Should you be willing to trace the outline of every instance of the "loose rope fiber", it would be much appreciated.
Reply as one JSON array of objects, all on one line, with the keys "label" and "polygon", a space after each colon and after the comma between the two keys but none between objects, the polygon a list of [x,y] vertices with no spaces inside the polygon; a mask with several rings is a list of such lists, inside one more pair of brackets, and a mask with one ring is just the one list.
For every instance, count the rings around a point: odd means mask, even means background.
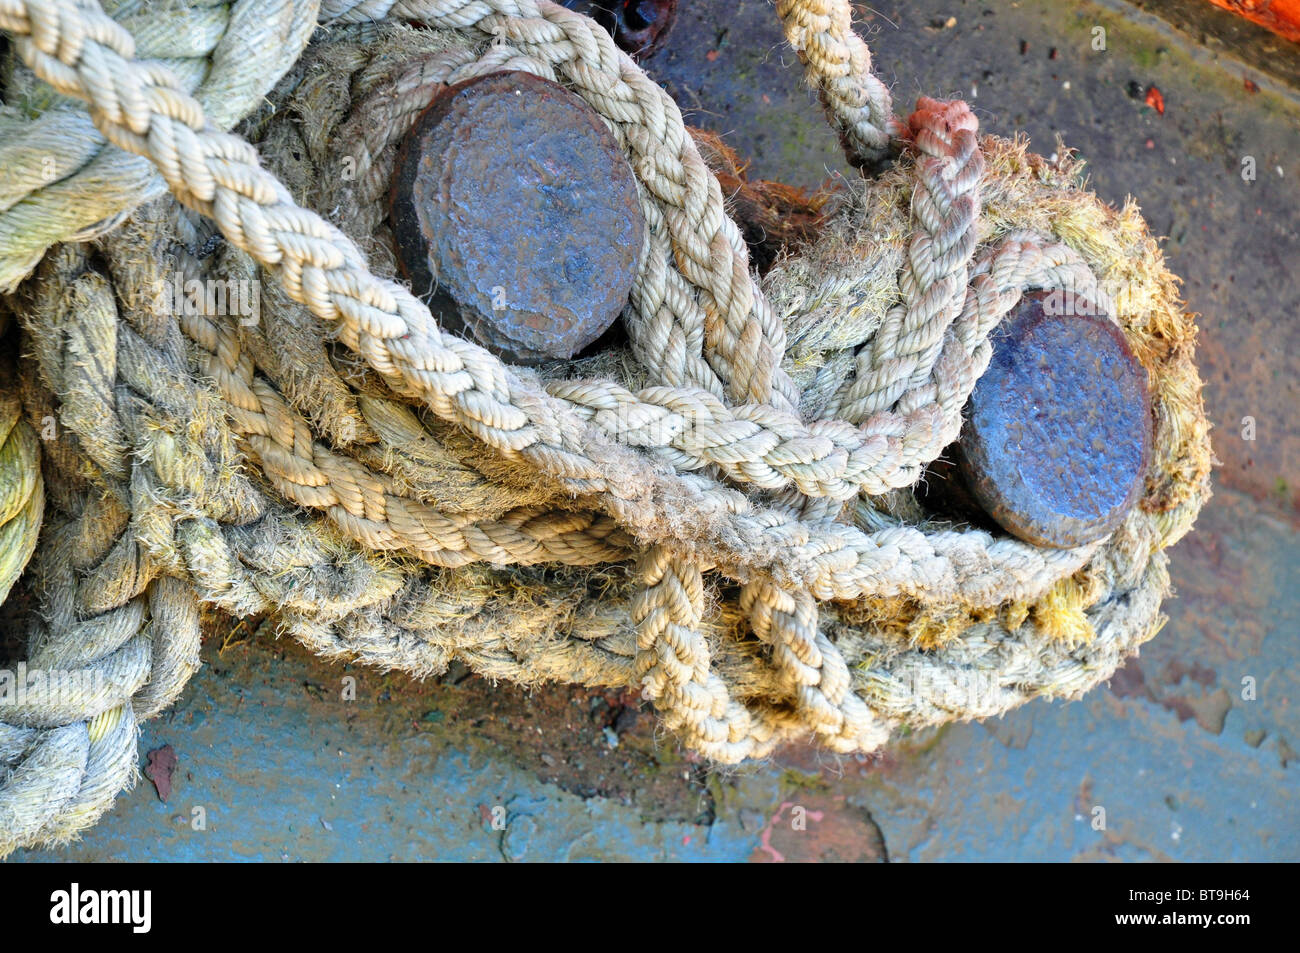
[{"label": "loose rope fiber", "polygon": [[[0,181],[0,212],[51,206],[51,227],[0,247],[7,298],[29,360],[0,389],[0,594],[28,561],[27,667],[74,676],[57,696],[0,705],[0,855],[22,845],[65,842],[94,821],[136,774],[136,725],[169,705],[198,666],[200,607],[262,615],[317,653],[428,675],[458,659],[489,679],[638,687],[682,743],[723,764],[766,755],[778,744],[810,734],[835,752],[872,752],[897,728],[997,715],[1034,697],[1074,697],[1103,680],[1161,626],[1167,556],[1208,497],[1209,443],[1193,356],[1195,327],[1135,207],[1113,210],[1077,187],[1077,168],[1028,155],[1023,144],[983,137],[965,104],[922,99],[907,120],[896,117],[843,0],[782,0],[777,13],[852,161],[877,175],[854,188],[817,242],[778,262],[759,283],[721,190],[675,105],[591,20],[543,0],[387,0],[163,5],[186,22],[190,46],[176,51],[154,6],[100,8],[91,0],[0,0],[23,108],[0,117],[0,148],[24,171],[51,149],[86,162],[51,183],[19,171]],[[395,275],[383,203],[398,143],[442,87],[503,68],[562,82],[601,114],[636,173],[647,227],[641,266],[624,317],[629,343],[588,359],[537,369],[509,367],[472,342],[446,333]],[[1104,305],[1122,328],[1150,377],[1156,447],[1143,501],[1106,541],[1056,551],[945,522],[923,511],[912,490],[960,430],[962,408],[991,357],[989,335],[1027,288],[1070,288]],[[145,186],[98,206],[82,194],[98,160],[142,166],[169,194]],[[256,316],[183,305],[166,290],[193,280],[255,289]]]}]

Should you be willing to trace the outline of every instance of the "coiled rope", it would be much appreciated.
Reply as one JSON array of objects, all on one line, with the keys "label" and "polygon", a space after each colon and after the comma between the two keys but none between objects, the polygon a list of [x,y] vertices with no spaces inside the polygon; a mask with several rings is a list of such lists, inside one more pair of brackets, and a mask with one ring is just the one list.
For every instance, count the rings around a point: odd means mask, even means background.
[{"label": "coiled rope", "polygon": [[[1185,533],[1208,494],[1209,447],[1192,354],[1195,329],[1135,208],[1110,210],[1017,144],[979,137],[969,108],[923,99],[905,123],[896,117],[843,0],[782,0],[777,11],[852,159],[867,170],[894,163],[850,202],[818,244],[773,268],[760,288],[720,190],[671,100],[592,21],[550,3],[498,0],[325,1],[318,15],[328,24],[293,67],[319,12],[313,2],[237,4],[193,56],[226,63],[245,91],[275,87],[281,108],[245,123],[281,176],[266,171],[249,141],[224,131],[257,103],[233,98],[221,112],[189,74],[142,55],[153,14],[112,19],[91,0],[0,0],[0,21],[25,69],[88,112],[56,102],[16,126],[24,160],[40,154],[36,126],[59,117],[72,154],[148,163],[172,196],[155,202],[150,191],[67,219],[3,260],[11,286],[40,264],[8,301],[35,361],[23,363],[18,388],[29,422],[58,421],[42,448],[51,508],[35,547],[40,505],[32,439],[13,438],[1,487],[26,487],[22,505],[0,496],[20,544],[0,568],[14,576],[34,547],[29,587],[39,606],[28,636],[28,666],[91,675],[58,701],[0,706],[0,855],[20,845],[64,841],[93,822],[134,777],[136,724],[170,704],[198,664],[200,602],[241,615],[265,613],[315,652],[425,674],[459,659],[489,678],[639,687],[685,744],[722,763],[763,756],[780,742],[811,733],[835,751],[874,751],[895,727],[995,715],[1038,695],[1074,697],[1104,678],[1159,627],[1167,547]],[[506,67],[564,82],[606,119],[640,180],[648,234],[626,318],[627,359],[533,372],[507,366],[471,342],[445,333],[393,273],[381,202],[397,143],[443,84]],[[1074,289],[1109,307],[1151,375],[1157,447],[1145,499],[1107,541],[1063,552],[922,519],[909,490],[960,431],[962,407],[990,358],[989,334],[1027,287]],[[262,281],[258,321],[190,312],[157,295],[175,276]],[[265,6],[290,44],[248,33],[248,63],[218,57],[228,34]],[[311,160],[312,202],[337,224],[295,202],[292,136]],[[79,204],[25,178],[20,203]],[[330,121],[293,126],[281,114],[319,109]],[[1110,281],[1125,283],[1126,301],[1106,295]],[[213,16],[180,2],[179,16]]]}]

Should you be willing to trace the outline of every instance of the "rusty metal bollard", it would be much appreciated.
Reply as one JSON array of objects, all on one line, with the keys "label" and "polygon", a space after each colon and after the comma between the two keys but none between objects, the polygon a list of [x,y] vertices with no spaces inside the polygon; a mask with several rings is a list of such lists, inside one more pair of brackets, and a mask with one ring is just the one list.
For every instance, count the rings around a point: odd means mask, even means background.
[{"label": "rusty metal bollard", "polygon": [[507,361],[532,364],[571,357],[593,342],[615,321],[625,305],[639,266],[645,228],[634,176],[620,147],[596,113],[577,96],[558,85],[522,72],[499,72],[448,87],[424,112],[402,145],[390,194],[390,218],[398,244],[400,265],[414,292],[424,297],[443,328],[466,332]]},{"label": "rusty metal bollard", "polygon": [[1147,375],[1129,347],[1121,330],[1089,301],[1068,291],[1030,292],[992,334],[993,358],[970,398],[957,459],[970,494],[999,525],[1022,540],[1062,549],[1102,538],[1117,527],[1143,491],[1151,451],[1152,424]]}]

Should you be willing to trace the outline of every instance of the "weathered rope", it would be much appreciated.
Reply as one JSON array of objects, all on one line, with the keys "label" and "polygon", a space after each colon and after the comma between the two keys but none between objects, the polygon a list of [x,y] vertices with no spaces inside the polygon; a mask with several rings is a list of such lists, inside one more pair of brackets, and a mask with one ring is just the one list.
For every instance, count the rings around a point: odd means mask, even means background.
[{"label": "weathered rope", "polygon": [[22,407],[12,381],[0,380],[7,388],[0,393],[0,602],[4,601],[34,551],[44,509],[44,487],[39,464],[40,457],[37,436],[30,424],[22,418]]},{"label": "weathered rope", "polygon": [[[43,453],[53,509],[29,576],[41,610],[29,636],[29,664],[96,675],[62,704],[0,707],[0,855],[18,845],[65,840],[92,822],[134,774],[134,725],[171,701],[197,665],[198,600],[241,615],[263,613],[316,652],[425,674],[459,658],[489,678],[640,686],[681,740],[720,762],[762,756],[783,740],[811,732],[836,751],[872,751],[894,727],[994,715],[1037,695],[1075,696],[1105,677],[1159,627],[1166,548],[1186,531],[1207,494],[1209,455],[1191,351],[1194,332],[1135,210],[1116,215],[1005,143],[979,141],[965,105],[924,100],[906,124],[897,119],[841,1],[788,0],[777,9],[850,153],[865,167],[902,157],[842,215],[827,238],[755,283],[743,240],[675,105],[591,21],[551,4],[501,0],[325,1],[318,62],[285,80],[296,109],[338,100],[329,122],[304,124],[305,148],[323,166],[350,160],[356,175],[321,174],[314,198],[344,229],[301,207],[248,143],[228,133],[169,71],[139,59],[132,35],[90,2],[0,0],[0,20],[23,63],[62,95],[85,101],[98,135],[155,166],[175,198],[209,222],[166,201],[50,252],[11,303],[37,361],[24,365],[21,392],[29,421],[58,420]],[[642,183],[647,249],[627,313],[632,373],[549,378],[507,367],[472,343],[440,332],[426,308],[387,273],[381,203],[396,142],[445,83],[496,68],[524,69],[568,84],[608,121]],[[989,334],[1027,287],[1071,287],[1112,308],[1153,378],[1158,453],[1145,501],[1107,542],[1071,551],[1046,550],[983,532],[917,524],[906,491],[959,431],[962,407],[990,358]],[[155,294],[173,275],[256,279],[260,268],[280,282],[263,284],[257,325],[175,309]],[[1113,303],[1097,278],[1126,266],[1149,300]],[[26,480],[26,506],[38,496],[32,442],[0,482]],[[390,17],[419,21],[424,31],[338,26]],[[739,599],[718,601],[709,570],[743,583]],[[288,60],[246,80],[274,86]],[[259,119],[269,136],[297,135],[273,117]],[[327,331],[365,364],[322,342]]]},{"label": "weathered rope", "polygon": [[[111,148],[81,106],[57,95],[22,67],[8,87],[0,122],[0,291],[10,291],[34,267],[47,247],[60,241],[81,240],[110,229],[143,200],[165,194],[166,185],[148,160]],[[195,5],[185,0],[166,0],[143,7],[138,0],[113,0],[105,6],[135,38],[135,54],[166,67],[196,99],[215,128],[227,129],[258,105],[306,45],[316,22],[317,0],[243,0]],[[39,112],[34,122],[25,117]]]},{"label": "weathered rope", "polygon": [[841,135],[847,156],[857,165],[870,168],[878,165],[894,151],[895,139],[905,134],[905,127],[892,112],[892,99],[887,87],[871,70],[871,57],[867,45],[852,29],[850,6],[837,0],[778,0],[777,11],[783,22],[787,40],[805,64],[807,83],[818,91],[832,125]]}]

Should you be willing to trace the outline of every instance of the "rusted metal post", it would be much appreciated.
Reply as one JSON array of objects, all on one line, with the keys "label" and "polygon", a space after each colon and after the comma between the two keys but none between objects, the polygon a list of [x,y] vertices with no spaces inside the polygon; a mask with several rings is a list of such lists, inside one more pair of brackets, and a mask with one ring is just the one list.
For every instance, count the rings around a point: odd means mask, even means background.
[{"label": "rusted metal post", "polygon": [[625,305],[639,265],[645,229],[634,176],[619,145],[594,110],[565,88],[523,72],[500,72],[448,87],[423,113],[402,146],[390,196],[390,218],[398,243],[400,265],[416,294],[424,296],[443,327],[467,333],[505,359],[523,364],[570,358],[595,341],[616,319]]},{"label": "rusted metal post", "polygon": [[1152,425],[1147,376],[1118,327],[1087,299],[1067,291],[1029,292],[993,334],[993,358],[969,400],[959,451],[960,469],[975,500],[998,524],[1019,538],[1045,546],[1072,548],[1112,533],[1142,494],[1151,451]]}]

